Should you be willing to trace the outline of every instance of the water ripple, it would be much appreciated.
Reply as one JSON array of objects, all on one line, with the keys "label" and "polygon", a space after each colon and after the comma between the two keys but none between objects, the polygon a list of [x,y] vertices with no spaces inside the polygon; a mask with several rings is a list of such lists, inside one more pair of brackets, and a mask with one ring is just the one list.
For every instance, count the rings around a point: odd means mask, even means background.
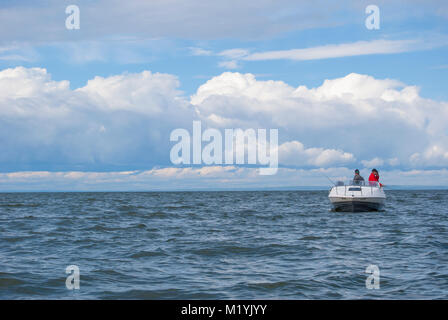
[{"label": "water ripple", "polygon": [[[448,224],[448,191],[433,191],[387,191],[387,209],[382,212],[344,214],[330,211],[326,191],[230,192],[99,193],[0,193],[0,299],[60,299],[316,299],[448,299]],[[66,266],[79,265],[81,277],[81,290],[70,291],[65,288]],[[366,267],[373,264],[380,268],[380,290],[366,290]]]}]

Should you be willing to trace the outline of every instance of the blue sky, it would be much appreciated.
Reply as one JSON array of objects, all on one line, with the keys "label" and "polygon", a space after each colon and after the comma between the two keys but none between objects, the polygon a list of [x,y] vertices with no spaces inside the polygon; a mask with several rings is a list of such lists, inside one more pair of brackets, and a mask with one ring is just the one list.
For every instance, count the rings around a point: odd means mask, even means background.
[{"label": "blue sky", "polygon": [[[163,185],[166,190],[181,185],[193,187],[215,187],[225,183],[230,187],[324,185],[321,172],[346,179],[357,166],[367,175],[371,166],[379,167],[393,184],[447,185],[448,145],[448,92],[447,88],[448,56],[448,5],[442,1],[310,1],[208,1],[185,0],[161,1],[49,1],[36,3],[31,1],[2,1],[0,5],[0,140],[3,150],[0,160],[0,190],[78,190],[128,189],[149,190]],[[261,178],[253,175],[251,166],[178,168],[171,163],[169,133],[176,128],[191,129],[192,120],[200,120],[208,126],[218,128],[278,128],[280,171],[276,176]],[[67,30],[65,8],[73,3],[80,8],[80,30]],[[367,30],[365,8],[372,3],[380,8],[380,30]]]}]

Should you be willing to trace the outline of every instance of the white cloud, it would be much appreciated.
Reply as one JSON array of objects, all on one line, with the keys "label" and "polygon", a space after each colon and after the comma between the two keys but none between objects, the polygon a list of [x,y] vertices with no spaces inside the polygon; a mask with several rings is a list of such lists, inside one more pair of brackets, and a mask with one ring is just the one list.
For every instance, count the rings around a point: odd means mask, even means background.
[{"label": "white cloud", "polygon": [[216,54],[219,56],[227,58],[229,60],[222,61],[218,63],[218,66],[221,67],[228,69],[236,69],[240,67],[239,62],[240,59],[246,56],[249,52],[247,49],[235,48],[236,49],[231,49],[222,51]]},{"label": "white cloud", "polygon": [[422,49],[423,42],[416,40],[382,40],[364,41],[360,41],[352,43],[334,44],[308,48],[286,50],[270,51],[257,53],[253,53],[242,58],[249,61],[272,60],[282,59],[299,60],[314,60],[344,57],[377,54],[389,54],[413,51]]},{"label": "white cloud", "polygon": [[37,61],[38,55],[34,49],[30,45],[26,44],[20,44],[22,45],[13,44],[15,45],[0,46],[0,61],[17,62],[32,62]]},{"label": "white cloud", "polygon": [[31,62],[32,60],[26,57],[20,55],[14,54],[10,54],[12,55],[0,55],[0,60],[7,61],[20,61]]},{"label": "white cloud", "polygon": [[[320,148],[342,150],[358,159],[375,159],[374,164],[395,166],[399,163],[405,167],[415,166],[416,161],[411,161],[410,156],[438,141],[447,140],[448,122],[448,103],[421,98],[418,87],[406,85],[398,81],[389,79],[376,79],[370,76],[353,73],[341,78],[325,80],[321,86],[314,88],[302,86],[295,88],[281,81],[261,81],[256,79],[254,75],[227,72],[211,79],[197,89],[196,94],[191,97],[191,102],[197,109],[202,119],[218,127],[246,127],[279,128],[279,135],[282,143],[296,140],[312,149],[316,144]],[[367,166],[373,163],[365,160]],[[377,159],[393,159],[392,161]]]},{"label": "white cloud", "polygon": [[370,168],[379,167],[383,165],[384,164],[384,160],[377,157],[370,160],[362,160],[361,162],[364,166],[366,168]]},{"label": "white cloud", "polygon": [[229,61],[222,61],[218,63],[218,66],[221,67],[228,69],[235,69],[239,68],[239,65],[237,61],[233,60]]},{"label": "white cloud", "polygon": [[191,101],[194,105],[199,105],[203,108],[202,104],[207,99],[215,97],[225,97],[248,98],[253,99],[258,98],[261,100],[268,100],[271,98],[290,95],[294,89],[289,86],[285,83],[281,81],[257,81],[254,75],[237,73],[226,72],[209,80],[204,84],[199,87],[195,95],[192,96]]},{"label": "white cloud", "polygon": [[232,49],[230,49],[222,51],[219,54],[218,52],[218,56],[223,56],[230,59],[240,59],[248,55],[249,53],[250,52],[246,49],[236,48]]},{"label": "white cloud", "polygon": [[331,44],[314,47],[295,49],[260,52],[251,53],[248,49],[238,48],[229,49],[216,53],[198,48],[194,48],[195,55],[213,55],[225,57],[227,60],[219,63],[219,66],[234,70],[240,61],[260,61],[284,59],[301,61],[304,60],[315,60],[377,54],[393,54],[421,50],[427,50],[442,46],[448,45],[448,40],[445,35],[428,36],[424,39],[392,40],[380,39],[368,41],[361,41],[349,43]]},{"label": "white cloud", "polygon": [[436,144],[429,146],[422,152],[417,152],[411,155],[410,159],[412,164],[416,166],[448,166],[448,144],[443,145],[441,144]]},{"label": "white cloud", "polygon": [[177,90],[179,83],[177,77],[167,74],[156,73],[154,74],[149,71],[145,71],[135,74],[124,74],[105,78],[96,76],[93,80],[89,80],[86,86],[76,90],[75,92],[84,93],[91,99],[97,107],[116,110],[135,111],[150,115],[163,114],[169,116],[167,106],[177,104],[176,107],[183,106],[179,100],[174,101],[176,97],[180,97],[181,92]]},{"label": "white cloud", "polygon": [[291,142],[286,142],[279,146],[279,158],[280,164],[296,166],[308,166],[327,167],[329,166],[349,164],[355,160],[354,155],[341,150],[317,148],[305,148],[303,144],[297,141],[289,141]]},{"label": "white cloud", "polygon": [[250,52],[245,49],[232,49],[226,50],[216,53],[209,50],[205,50],[201,48],[190,48],[193,55],[200,56],[212,56],[224,57],[226,60],[219,62],[217,66],[228,69],[236,69],[240,67],[239,62],[240,59],[245,56]]},{"label": "white cloud", "polygon": [[101,43],[94,41],[85,41],[81,43],[65,43],[61,46],[60,46],[65,55],[69,58],[69,62],[79,64],[91,62],[105,62],[107,59],[107,54],[106,56],[107,49],[105,45]]},{"label": "white cloud", "polygon": [[304,60],[315,60],[377,54],[393,54],[421,50],[427,50],[442,46],[448,45],[448,41],[447,36],[432,36],[423,40],[419,39],[397,40],[392,40],[380,39],[368,41],[361,41],[349,43],[333,44],[329,44],[315,47],[295,49],[260,52],[251,53],[248,49],[240,48],[236,48],[224,50],[218,53],[198,48],[192,50],[194,55],[213,55],[225,57],[229,61],[220,62],[219,65],[231,69],[235,69],[239,61],[259,61],[284,59],[301,61]]},{"label": "white cloud", "polygon": [[146,71],[91,79],[83,88],[71,90],[68,81],[53,81],[45,69],[20,67],[0,71],[0,142],[4,151],[0,154],[0,164],[9,171],[19,171],[28,168],[51,170],[130,170],[169,165],[169,133],[176,128],[185,128],[190,131],[193,119],[203,120],[203,127],[228,128],[252,128],[279,129],[279,161],[282,166],[304,167],[359,166],[355,159],[361,159],[365,167],[388,167],[425,169],[447,165],[448,136],[448,104],[419,97],[418,88],[390,79],[379,80],[366,75],[352,74],[336,79],[326,80],[317,88],[293,87],[281,81],[258,81],[254,75],[226,72],[205,82],[189,100],[178,88],[180,84],[176,76]]},{"label": "white cloud", "polygon": [[201,48],[195,47],[191,47],[190,50],[192,55],[197,56],[208,56],[213,55],[213,52],[209,50],[206,50]]},{"label": "white cloud", "polygon": [[308,89],[304,86],[300,86],[296,89],[295,93],[297,96],[324,101],[326,100],[339,99],[362,100],[379,98],[385,101],[390,101],[407,99],[417,97],[418,95],[417,88],[413,87],[406,87],[405,91],[395,90],[405,86],[404,84],[398,81],[389,79],[379,80],[367,75],[363,75],[354,73],[351,73],[342,78],[324,80],[323,84],[316,88]]},{"label": "white cloud", "polygon": [[216,55],[228,57],[236,62],[240,61],[255,61],[278,60],[283,59],[300,61],[309,60],[316,60],[378,54],[394,54],[422,50],[428,50],[448,45],[448,39],[446,35],[431,34],[418,39],[393,40],[379,39],[368,41],[360,41],[348,43],[330,44],[313,47],[305,48],[259,52],[251,52],[247,49],[236,48],[225,50]]},{"label": "white cloud", "polygon": [[107,169],[132,167],[146,167],[168,162],[169,157],[169,134],[174,128],[191,126],[194,112],[178,88],[179,84],[178,79],[173,75],[154,73],[147,71],[136,74],[125,74],[106,78],[96,77],[80,89],[70,90],[68,81],[53,81],[45,69],[20,67],[0,71],[0,141],[4,151],[0,155],[0,162],[5,169],[39,166],[52,169],[59,168],[66,170],[70,168],[80,168],[88,170],[94,168]]}]

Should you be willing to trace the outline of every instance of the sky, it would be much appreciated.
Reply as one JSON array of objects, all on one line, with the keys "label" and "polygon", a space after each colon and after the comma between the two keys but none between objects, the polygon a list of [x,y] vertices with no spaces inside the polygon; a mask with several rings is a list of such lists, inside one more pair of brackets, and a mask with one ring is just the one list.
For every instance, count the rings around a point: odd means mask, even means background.
[{"label": "sky", "polygon": [[[329,185],[326,178],[348,180],[357,167],[365,177],[374,166],[386,185],[448,186],[448,3],[444,1],[304,1],[282,0],[234,1],[164,0],[92,1],[17,1],[1,0],[0,6],[0,191],[58,191],[149,190],[269,188]],[[223,133],[227,129],[278,129],[278,169],[275,175],[260,176],[258,166],[243,164],[175,164],[169,156],[175,142],[169,140],[173,130],[181,128],[192,132],[193,121],[200,121],[203,128],[213,128]],[[65,11],[70,4],[79,7],[79,29],[67,29],[66,20],[71,18],[73,11]],[[371,20],[372,11],[365,9],[370,5],[378,7],[378,16]],[[367,28],[375,21],[377,28]]]}]

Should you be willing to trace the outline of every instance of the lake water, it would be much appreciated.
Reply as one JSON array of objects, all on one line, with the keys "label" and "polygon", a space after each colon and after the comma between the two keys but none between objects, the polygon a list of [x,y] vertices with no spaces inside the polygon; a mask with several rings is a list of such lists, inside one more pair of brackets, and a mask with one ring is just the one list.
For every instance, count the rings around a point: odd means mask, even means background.
[{"label": "lake water", "polygon": [[[448,299],[448,191],[389,191],[385,211],[362,213],[331,213],[327,191],[283,191],[104,193],[0,193],[0,299],[361,299]],[[66,268],[74,264],[80,269],[80,289],[68,290],[66,286]],[[379,267],[379,289],[366,289],[366,268],[369,264]]]}]

